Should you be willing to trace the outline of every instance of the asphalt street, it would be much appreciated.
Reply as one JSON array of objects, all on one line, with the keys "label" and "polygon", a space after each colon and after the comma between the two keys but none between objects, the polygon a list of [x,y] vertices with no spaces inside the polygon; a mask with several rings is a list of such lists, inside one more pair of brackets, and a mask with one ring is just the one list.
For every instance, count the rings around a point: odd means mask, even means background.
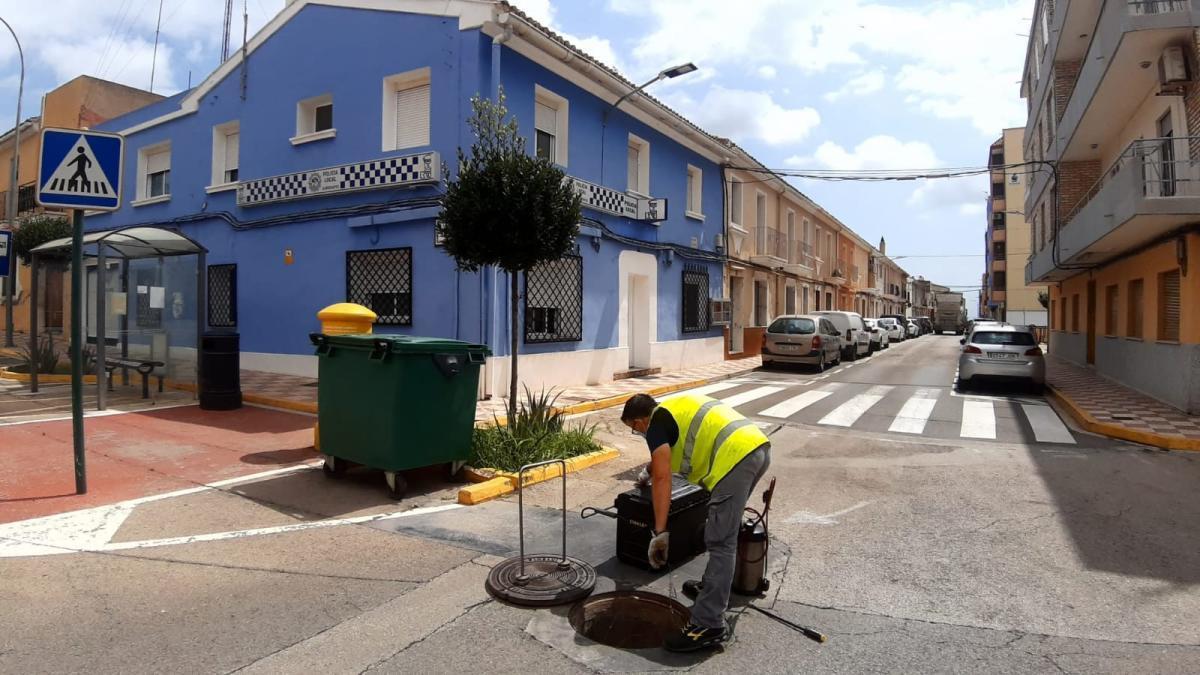
[{"label": "asphalt street", "polygon": [[[755,373],[708,392],[732,402],[770,433],[778,488],[771,525],[771,594],[755,602],[830,636],[821,646],[738,604],[733,609],[734,639],[720,652],[689,657],[605,648],[573,634],[563,608],[532,610],[497,603],[482,588],[490,566],[517,552],[517,501],[512,497],[464,509],[453,506],[454,487],[434,477],[413,480],[411,496],[398,506],[385,500],[375,475],[353,473],[331,482],[313,467],[132,507],[112,526],[109,549],[0,559],[0,672],[460,672],[472,668],[496,672],[902,672],[1195,673],[1200,667],[1200,513],[1200,458],[1117,443],[1072,429],[1042,398],[1016,390],[953,393],[955,337],[922,337],[826,375],[793,370]],[[623,457],[567,478],[568,553],[597,567],[597,591],[644,586],[667,595],[703,568],[703,555],[667,575],[629,569],[614,558],[615,523],[606,518],[579,519],[582,506],[609,506],[649,457],[611,408],[577,419],[596,426],[603,442],[621,448]],[[527,551],[558,552],[561,539],[560,482],[533,485],[525,493]],[[984,402],[992,407],[994,435],[965,435],[962,428],[979,429]],[[807,392],[835,390],[785,415]]]}]

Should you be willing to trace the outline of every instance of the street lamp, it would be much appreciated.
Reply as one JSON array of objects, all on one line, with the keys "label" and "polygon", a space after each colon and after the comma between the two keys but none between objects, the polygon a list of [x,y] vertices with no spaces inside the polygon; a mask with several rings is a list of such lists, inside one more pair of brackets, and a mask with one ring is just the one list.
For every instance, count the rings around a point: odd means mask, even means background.
[{"label": "street lamp", "polygon": [[602,129],[600,167],[601,168],[600,183],[604,185],[605,158],[605,143],[608,115],[626,100],[653,84],[664,79],[671,79],[694,72],[698,69],[694,63],[687,62],[682,64],[667,68],[661,71],[652,79],[640,85],[621,96],[613,103],[606,107],[602,115]]},{"label": "street lamp", "polygon": [[[16,106],[16,120],[13,133],[13,150],[9,191],[7,207],[7,218],[10,231],[15,231],[16,216],[17,212],[21,114],[21,101],[23,94],[23,83],[25,71],[23,53],[20,42],[15,32],[1,16],[0,21],[8,29],[17,45],[20,67],[20,73]],[[9,261],[7,278],[5,284],[6,307],[5,332],[5,346],[14,347],[13,301],[16,272],[15,248],[10,243],[8,255]]]},{"label": "street lamp", "polygon": [[689,62],[668,68],[661,71],[652,79],[637,87],[619,98],[605,110],[605,117],[613,109],[617,108],[624,101],[653,84],[664,79],[671,79],[694,72],[699,68],[692,62]]}]

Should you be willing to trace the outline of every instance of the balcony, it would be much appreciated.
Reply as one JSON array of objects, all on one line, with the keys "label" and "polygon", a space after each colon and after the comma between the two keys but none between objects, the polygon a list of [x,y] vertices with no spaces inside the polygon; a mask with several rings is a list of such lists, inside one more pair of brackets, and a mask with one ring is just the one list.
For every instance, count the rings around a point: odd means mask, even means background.
[{"label": "balcony", "polygon": [[1026,282],[1059,281],[1079,273],[1079,270],[1058,269],[1058,265],[1097,265],[1162,236],[1183,225],[1196,221],[1200,213],[1200,162],[1188,158],[1188,146],[1199,139],[1185,138],[1147,139],[1133,142],[1085,195],[1074,209],[1062,218],[1063,224],[1058,234],[1057,255],[1053,239],[1032,258],[1026,269]]},{"label": "balcony", "polygon": [[[18,187],[17,214],[18,218],[24,216],[29,215],[37,211],[39,207],[36,202],[36,184],[31,182]],[[7,218],[8,191],[0,191],[0,220]]]},{"label": "balcony", "polygon": [[788,263],[785,268],[789,272],[799,274],[807,274],[811,275],[816,269],[817,265],[811,244],[801,241],[793,241],[788,248]]},{"label": "balcony", "polygon": [[788,263],[788,242],[786,234],[769,228],[761,227],[756,229],[755,253],[751,258],[752,262],[773,267],[780,267]]},{"label": "balcony", "polygon": [[[1104,4],[1084,56],[1080,72],[1056,131],[1063,161],[1095,160],[1099,155],[1092,145],[1103,147],[1105,141],[1117,135],[1145,99],[1130,92],[1150,92],[1158,87],[1158,59],[1166,47],[1182,43],[1191,43],[1193,26],[1200,25],[1200,0],[1121,0]],[[1047,177],[1036,176],[1035,196]]]}]

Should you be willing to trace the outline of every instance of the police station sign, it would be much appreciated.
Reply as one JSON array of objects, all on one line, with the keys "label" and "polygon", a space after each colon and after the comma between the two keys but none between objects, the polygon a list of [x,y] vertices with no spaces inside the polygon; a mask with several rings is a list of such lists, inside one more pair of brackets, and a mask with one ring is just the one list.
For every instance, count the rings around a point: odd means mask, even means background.
[{"label": "police station sign", "polygon": [[667,198],[658,199],[639,197],[569,176],[565,179],[581,197],[583,207],[609,214],[649,222],[660,222],[667,219]]}]

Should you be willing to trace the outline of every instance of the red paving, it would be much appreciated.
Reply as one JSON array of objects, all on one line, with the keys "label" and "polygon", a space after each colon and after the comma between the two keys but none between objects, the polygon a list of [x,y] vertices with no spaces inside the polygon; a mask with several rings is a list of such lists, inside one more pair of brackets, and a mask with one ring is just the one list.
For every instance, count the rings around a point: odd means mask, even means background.
[{"label": "red paving", "polygon": [[254,407],[225,412],[203,411],[197,405],[93,418],[85,420],[88,495],[75,496],[71,422],[67,420],[0,427],[0,523],[44,516],[187,488],[204,483],[256,473],[313,459],[317,456],[312,447],[314,417]]}]

